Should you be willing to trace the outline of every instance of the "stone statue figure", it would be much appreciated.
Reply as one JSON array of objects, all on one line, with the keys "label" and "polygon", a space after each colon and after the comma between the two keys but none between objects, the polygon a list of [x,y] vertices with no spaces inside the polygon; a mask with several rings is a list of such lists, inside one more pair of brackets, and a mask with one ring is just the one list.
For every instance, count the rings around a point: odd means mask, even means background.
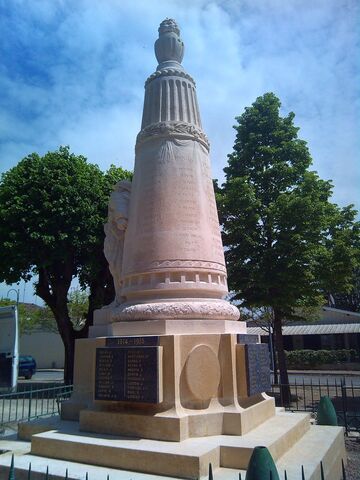
[{"label": "stone statue figure", "polygon": [[110,271],[113,278],[115,291],[115,298],[111,306],[119,305],[125,301],[125,297],[121,297],[122,281],[122,271],[123,253],[125,236],[128,223],[129,205],[131,190],[131,182],[122,180],[118,182],[114,187],[114,189],[110,196],[108,207],[108,220],[104,227],[105,234],[104,249],[104,254],[108,262]]}]

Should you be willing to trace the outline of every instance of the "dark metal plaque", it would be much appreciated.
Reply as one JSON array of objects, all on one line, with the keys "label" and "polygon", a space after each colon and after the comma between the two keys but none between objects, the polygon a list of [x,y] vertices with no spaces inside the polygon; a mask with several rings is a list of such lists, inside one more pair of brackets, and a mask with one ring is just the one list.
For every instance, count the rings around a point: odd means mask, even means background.
[{"label": "dark metal plaque", "polygon": [[134,346],[138,347],[145,346],[159,346],[159,336],[128,336],[124,337],[110,337],[106,338],[106,347],[127,347]]},{"label": "dark metal plaque", "polygon": [[159,376],[159,369],[162,367],[159,364],[159,353],[160,347],[144,346],[146,347],[124,347],[96,348],[95,396],[95,400],[136,402],[147,403],[160,403]]},{"label": "dark metal plaque", "polygon": [[247,344],[252,343],[250,344],[258,343],[259,341],[259,337],[258,335],[248,334],[238,334],[237,337],[237,343],[240,344]]},{"label": "dark metal plaque", "polygon": [[252,396],[269,390],[271,388],[270,375],[270,358],[267,344],[245,344],[246,360],[247,382],[248,392],[248,396]]}]

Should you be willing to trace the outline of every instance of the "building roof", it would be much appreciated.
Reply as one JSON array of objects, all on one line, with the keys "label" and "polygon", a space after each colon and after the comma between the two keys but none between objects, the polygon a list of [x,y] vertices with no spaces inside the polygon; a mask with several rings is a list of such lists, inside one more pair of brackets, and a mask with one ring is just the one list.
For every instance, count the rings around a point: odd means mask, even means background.
[{"label": "building roof", "polygon": [[[351,323],[347,324],[343,323],[337,324],[309,324],[295,325],[289,325],[283,326],[283,335],[306,335],[333,334],[356,333],[360,333],[360,323]],[[265,336],[269,333],[260,327],[247,327],[247,334],[252,334]]]}]

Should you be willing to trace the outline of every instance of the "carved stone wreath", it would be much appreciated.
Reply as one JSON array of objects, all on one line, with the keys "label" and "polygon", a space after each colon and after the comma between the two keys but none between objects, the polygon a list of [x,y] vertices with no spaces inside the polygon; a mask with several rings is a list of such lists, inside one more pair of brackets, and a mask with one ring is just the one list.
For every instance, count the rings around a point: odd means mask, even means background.
[{"label": "carved stone wreath", "polygon": [[154,303],[140,304],[129,306],[124,306],[120,312],[116,312],[113,316],[113,320],[140,320],[163,319],[208,319],[237,320],[239,317],[239,312],[237,308],[224,300],[220,300],[216,302],[196,301],[192,302],[174,302]]},{"label": "carved stone wreath", "polygon": [[157,71],[156,71],[148,77],[145,83],[145,87],[152,81],[157,78],[167,76],[175,76],[184,78],[188,80],[193,83],[194,87],[196,85],[194,80],[189,74],[182,70],[171,68],[167,68],[169,69],[164,69]]},{"label": "carved stone wreath", "polygon": [[160,122],[153,124],[149,125],[139,132],[136,142],[136,147],[151,137],[156,136],[170,136],[184,138],[191,138],[197,140],[209,150],[209,142],[204,132],[193,125],[188,123],[182,122]]}]

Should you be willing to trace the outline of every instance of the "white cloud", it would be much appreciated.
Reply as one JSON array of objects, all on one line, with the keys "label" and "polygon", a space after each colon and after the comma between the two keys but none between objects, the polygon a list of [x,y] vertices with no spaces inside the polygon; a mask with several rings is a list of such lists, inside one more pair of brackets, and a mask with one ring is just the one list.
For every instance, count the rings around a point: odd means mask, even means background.
[{"label": "white cloud", "polygon": [[1,19],[4,38],[2,55],[6,57],[0,73],[0,87],[3,94],[0,121],[1,136],[0,151],[1,170],[6,170],[31,151],[42,153],[56,148],[61,144],[69,144],[76,153],[82,153],[105,169],[114,161],[127,168],[132,168],[135,138],[140,127],[144,80],[156,67],[153,46],[160,21],[166,16],[175,18],[180,25],[185,47],[184,67],[196,80],[204,128],[210,139],[214,176],[220,177],[236,136],[232,126],[237,116],[260,95],[267,91],[274,91],[282,101],[284,115],[291,110],[296,113],[295,123],[301,127],[299,136],[308,141],[315,167],[323,178],[332,178],[335,185],[335,200],[343,204],[357,202],[357,186],[360,182],[358,130],[359,92],[358,33],[356,23],[360,5],[354,0],[318,0],[314,2],[270,0],[166,1],[161,2],[112,0],[101,2],[93,0],[37,2],[13,1],[7,14]]}]

